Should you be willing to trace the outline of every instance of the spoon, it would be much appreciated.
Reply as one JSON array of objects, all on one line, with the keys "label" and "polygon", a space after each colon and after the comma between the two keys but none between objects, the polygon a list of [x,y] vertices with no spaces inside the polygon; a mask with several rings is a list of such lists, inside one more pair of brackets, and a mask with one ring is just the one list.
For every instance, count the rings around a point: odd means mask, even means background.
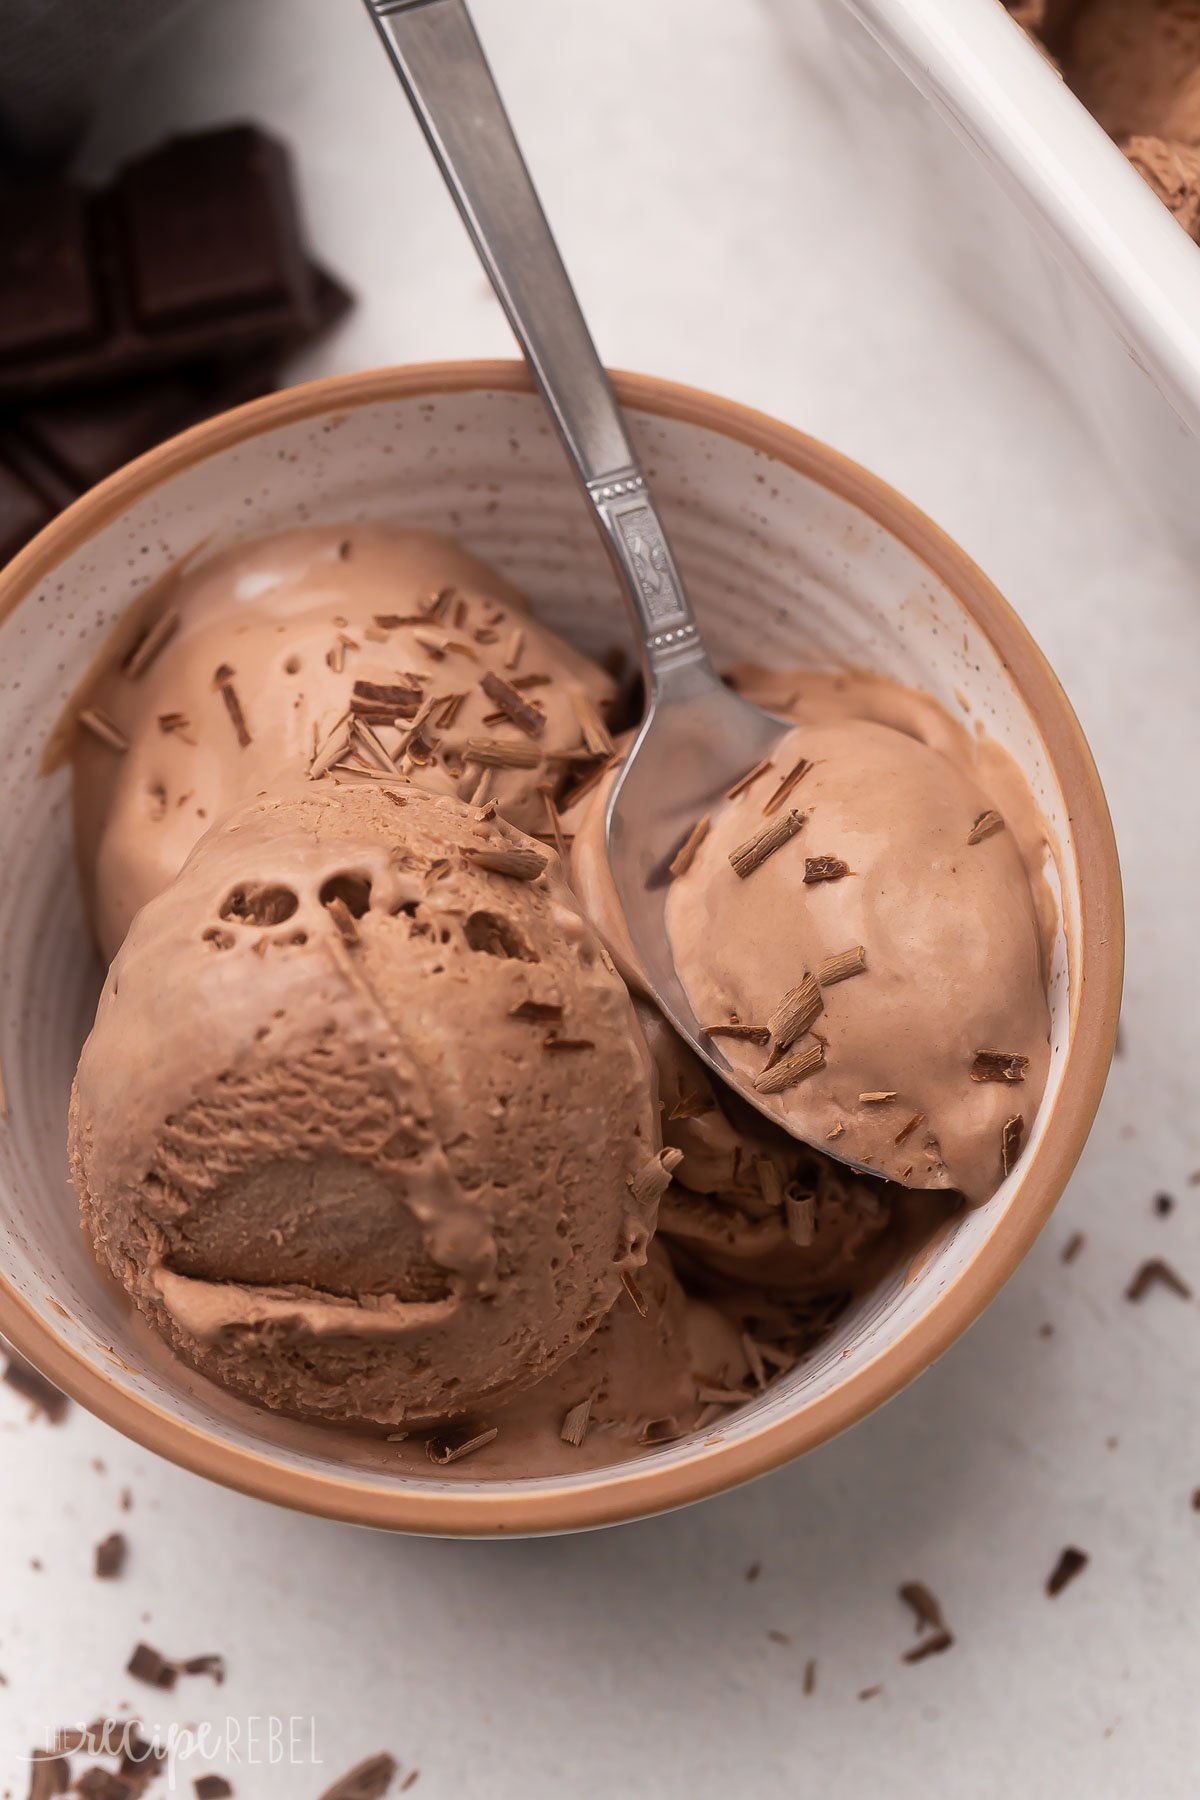
[{"label": "spoon", "polygon": [[697,824],[741,777],[770,754],[791,724],[747,702],[724,685],[708,657],[664,527],[545,217],[464,0],[365,0],[583,486],[615,565],[641,649],[647,699],[645,717],[615,783],[606,815],[607,846],[614,882],[650,996],[675,1029],[714,1071],[777,1124],[785,1124],[742,1079],[701,1026],[675,969],[666,931],[667,865]]}]

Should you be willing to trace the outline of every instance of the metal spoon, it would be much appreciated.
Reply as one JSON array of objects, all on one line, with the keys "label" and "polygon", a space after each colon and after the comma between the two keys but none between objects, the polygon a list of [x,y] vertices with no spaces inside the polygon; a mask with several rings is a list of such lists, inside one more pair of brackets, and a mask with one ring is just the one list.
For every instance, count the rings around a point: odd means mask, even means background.
[{"label": "metal spoon", "polygon": [[613,878],[653,1001],[697,1054],[750,1102],[778,1121],[703,1031],[677,975],[666,934],[667,865],[694,827],[734,782],[770,754],[789,725],[726,689],[708,658],[663,526],[529,175],[464,0],[365,0],[575,467],[618,572],[642,652],[648,709],[610,798],[605,825]]}]

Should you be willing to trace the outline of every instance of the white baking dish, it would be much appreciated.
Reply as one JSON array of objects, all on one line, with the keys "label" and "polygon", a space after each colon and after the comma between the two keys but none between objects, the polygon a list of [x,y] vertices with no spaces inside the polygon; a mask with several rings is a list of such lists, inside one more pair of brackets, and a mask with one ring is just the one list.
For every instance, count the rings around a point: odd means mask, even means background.
[{"label": "white baking dish", "polygon": [[[818,0],[827,26],[841,53],[824,72],[832,99],[866,163],[867,179],[880,189],[919,251],[1006,335],[1036,354],[1104,444],[1129,491],[1143,499],[1153,529],[1173,534],[1186,553],[1200,549],[1200,252],[996,0]],[[811,49],[800,0],[774,0],[777,15],[791,22],[802,50]]]}]

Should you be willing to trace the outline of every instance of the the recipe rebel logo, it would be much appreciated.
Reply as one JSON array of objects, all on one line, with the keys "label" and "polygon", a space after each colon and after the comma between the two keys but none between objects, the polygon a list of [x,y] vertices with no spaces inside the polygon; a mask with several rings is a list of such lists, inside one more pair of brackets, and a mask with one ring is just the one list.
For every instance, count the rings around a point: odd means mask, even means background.
[{"label": "the recipe rebel logo", "polygon": [[[145,1728],[139,1719],[100,1719],[86,1725],[53,1728],[43,1732],[42,1745],[20,1759],[31,1765],[79,1756],[114,1761],[125,1777],[165,1776],[168,1791],[177,1791],[177,1777],[188,1764],[188,1779],[194,1778],[197,1763],[225,1769],[261,1766],[320,1767],[325,1761],[319,1750],[316,1717],[304,1715],[246,1714],[190,1725],[173,1724]],[[204,1792],[204,1776],[196,1779],[197,1792]],[[224,1781],[212,1793],[229,1791]]]}]

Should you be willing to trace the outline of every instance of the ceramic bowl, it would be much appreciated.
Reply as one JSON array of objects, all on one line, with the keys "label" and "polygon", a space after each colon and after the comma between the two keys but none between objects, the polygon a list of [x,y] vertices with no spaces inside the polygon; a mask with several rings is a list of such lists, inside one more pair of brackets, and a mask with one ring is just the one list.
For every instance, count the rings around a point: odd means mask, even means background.
[{"label": "ceramic bowl", "polygon": [[94,1263],[66,1177],[65,1120],[72,1073],[101,979],[84,927],[72,862],[68,772],[39,773],[48,734],[64,703],[129,601],[187,551],[219,548],[304,521],[381,519],[450,531],[524,590],[545,620],[593,652],[628,640],[615,582],[526,371],[517,363],[458,363],[370,372],[294,388],[215,419],[173,440],[88,493],[26,549],[0,578],[0,1060],[7,1098],[0,1126],[0,1332],[67,1391],[129,1437],[197,1472],[268,1500],[349,1521],[421,1533],[492,1535],[576,1529],[631,1519],[715,1493],[795,1457],[861,1418],[922,1371],[978,1314],[1021,1260],[1064,1188],[1099,1101],[1115,1037],[1122,958],[1121,891],[1108,811],[1088,749],[1063,692],[1022,625],[972,562],[902,497],[841,456],[798,432],[727,401],[644,376],[615,381],[716,659],[868,668],[924,689],[981,725],[1018,759],[1043,811],[1055,852],[1061,923],[1050,976],[1054,1055],[1046,1094],[1019,1165],[997,1194],[841,1318],[831,1337],[799,1367],[715,1428],[597,1472],[520,1480],[414,1475],[389,1467],[386,1446],[279,1419],[212,1387],[159,1347]]}]

